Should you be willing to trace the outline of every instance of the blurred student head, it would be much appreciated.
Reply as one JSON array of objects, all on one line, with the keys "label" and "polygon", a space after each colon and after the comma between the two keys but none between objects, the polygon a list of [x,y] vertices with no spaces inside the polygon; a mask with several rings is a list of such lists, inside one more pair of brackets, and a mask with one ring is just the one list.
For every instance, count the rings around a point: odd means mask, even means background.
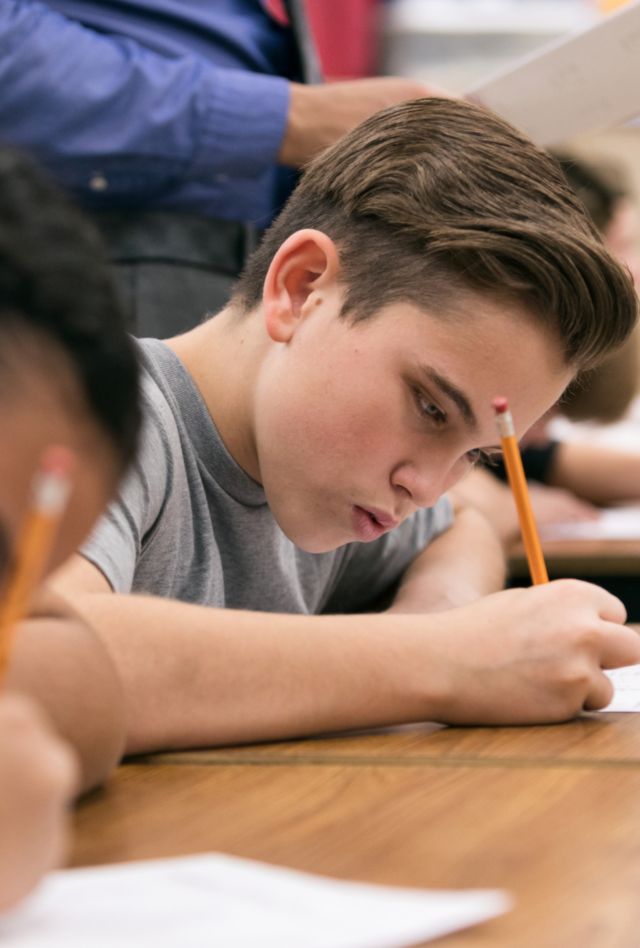
[{"label": "blurred student head", "polygon": [[[557,153],[557,157],[568,182],[587,210],[610,252],[627,267],[637,287],[640,285],[640,255],[638,248],[640,237],[637,207],[632,197],[623,169],[607,161],[597,162],[566,153]],[[637,392],[640,367],[637,331],[631,335],[626,343],[598,366],[582,374],[563,398],[561,406],[562,413],[574,421],[592,420],[609,423],[622,416]]]},{"label": "blurred student head", "polygon": [[76,548],[112,494],[119,479],[133,456],[140,422],[137,363],[133,344],[126,332],[101,244],[93,229],[28,158],[9,149],[0,148],[0,573],[4,576],[29,500],[30,482],[45,449],[52,444],[67,447],[75,457],[74,490],[50,567],[55,566]]}]

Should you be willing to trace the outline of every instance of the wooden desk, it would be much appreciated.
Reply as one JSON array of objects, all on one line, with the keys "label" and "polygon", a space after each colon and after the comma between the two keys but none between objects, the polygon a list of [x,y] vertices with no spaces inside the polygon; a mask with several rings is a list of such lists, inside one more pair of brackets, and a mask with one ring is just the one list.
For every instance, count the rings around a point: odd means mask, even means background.
[{"label": "wooden desk", "polygon": [[425,762],[473,766],[494,760],[505,764],[539,764],[598,766],[611,762],[619,766],[640,766],[640,721],[632,714],[603,714],[591,713],[572,723],[538,727],[450,728],[435,724],[418,724],[380,730],[250,746],[154,755],[146,758],[147,763],[196,764],[284,764],[290,762],[314,764],[361,764],[407,766]]},{"label": "wooden desk", "polygon": [[[640,624],[640,541],[634,540],[569,541],[543,542],[543,551],[550,578],[576,577],[590,581],[602,586],[624,602],[630,620]],[[512,585],[528,585],[530,581],[528,569],[522,549],[520,545],[514,547],[509,558],[509,578]]]},{"label": "wooden desk", "polygon": [[184,755],[165,755],[122,766],[106,788],[85,800],[77,810],[73,866],[216,850],[339,877],[398,885],[440,887],[504,886],[514,894],[517,907],[506,917],[441,941],[450,948],[475,945],[496,948],[636,948],[640,923],[640,859],[640,715],[591,715],[579,721],[554,728],[473,729],[403,728],[390,732]]},{"label": "wooden desk", "polygon": [[[640,540],[557,540],[543,542],[543,553],[551,576],[612,576],[637,577],[640,584]],[[513,546],[509,559],[509,573],[515,578],[529,577],[528,568],[522,545],[519,543]]]}]

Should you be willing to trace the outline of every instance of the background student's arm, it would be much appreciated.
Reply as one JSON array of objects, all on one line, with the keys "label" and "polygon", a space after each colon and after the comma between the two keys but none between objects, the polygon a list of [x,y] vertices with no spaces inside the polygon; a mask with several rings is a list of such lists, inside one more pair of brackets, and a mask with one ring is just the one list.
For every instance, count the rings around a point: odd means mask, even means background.
[{"label": "background student's arm", "polygon": [[76,750],[80,764],[79,790],[87,790],[104,781],[123,753],[125,737],[125,719],[123,694],[113,662],[103,642],[81,617],[74,613],[59,597],[48,591],[39,594],[30,618],[18,630],[6,680],[7,690],[23,693],[36,700],[46,711],[57,730]]},{"label": "background student's arm", "polygon": [[60,864],[66,843],[67,811],[71,797],[77,788],[77,766],[73,752],[55,733],[42,711],[26,699],[10,696],[0,699],[0,913],[11,907],[31,890],[45,872]]},{"label": "background student's arm", "polygon": [[[512,492],[508,485],[483,468],[477,468],[471,472],[452,489],[450,496],[456,500],[476,508],[488,519],[505,545],[509,547],[519,535],[519,524]],[[535,518],[538,525],[561,522],[593,519],[598,516],[596,508],[567,489],[559,487],[552,487],[532,481],[529,485],[530,497]]]},{"label": "background student's arm", "polygon": [[500,540],[495,530],[483,514],[469,506],[456,501],[454,522],[451,527],[435,539],[414,561],[405,573],[391,607],[391,611],[408,613],[435,612],[461,606],[503,588],[505,580],[505,558]]},{"label": "background student's arm", "polygon": [[128,753],[282,739],[341,730],[426,720],[472,724],[543,723],[570,719],[585,706],[599,708],[610,701],[612,686],[600,668],[640,662],[640,639],[622,624],[626,615],[619,601],[598,587],[574,581],[561,581],[534,588],[503,591],[466,606],[432,615],[394,614],[306,616],[214,609],[157,598],[113,594],[104,576],[79,555],[58,575],[57,584],[99,631],[116,664],[125,691]]},{"label": "background student's arm", "polygon": [[557,448],[549,474],[550,484],[570,490],[587,501],[604,506],[627,500],[640,500],[640,453],[619,450],[602,445],[579,442],[563,442]]}]

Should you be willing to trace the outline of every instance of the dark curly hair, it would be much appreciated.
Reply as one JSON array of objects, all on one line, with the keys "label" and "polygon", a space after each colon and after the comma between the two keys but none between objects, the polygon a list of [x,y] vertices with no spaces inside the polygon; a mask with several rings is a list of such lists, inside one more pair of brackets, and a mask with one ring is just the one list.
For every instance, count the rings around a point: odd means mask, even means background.
[{"label": "dark curly hair", "polygon": [[134,454],[140,425],[139,370],[134,344],[127,332],[101,242],[95,230],[28,157],[12,149],[0,146],[0,361],[3,343],[9,347],[12,339],[34,337],[57,347],[67,362],[85,400],[87,409],[111,441],[124,469]]}]

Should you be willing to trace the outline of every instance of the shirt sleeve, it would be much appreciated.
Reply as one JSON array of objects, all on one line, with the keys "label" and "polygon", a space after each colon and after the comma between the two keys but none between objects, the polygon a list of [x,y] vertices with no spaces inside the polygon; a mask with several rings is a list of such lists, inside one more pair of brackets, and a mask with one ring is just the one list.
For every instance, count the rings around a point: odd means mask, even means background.
[{"label": "shirt sleeve", "polygon": [[323,610],[328,613],[357,612],[366,611],[397,584],[406,570],[417,556],[438,536],[453,524],[453,511],[448,498],[442,497],[433,508],[419,510],[399,526],[372,543],[355,543],[345,547],[344,559],[332,592]]},{"label": "shirt sleeve", "polygon": [[97,170],[108,179],[110,205],[120,197],[146,202],[188,180],[207,183],[222,174],[256,179],[274,164],[284,132],[289,102],[289,86],[285,79],[219,67],[198,56],[168,57],[151,50],[130,39],[99,33],[59,14],[37,0],[0,0],[0,136],[7,142],[30,149],[72,192],[95,197],[93,183]]},{"label": "shirt sleeve", "polygon": [[170,491],[172,475],[171,457],[162,428],[151,413],[145,411],[145,422],[136,459],[120,487],[117,495],[80,549],[80,553],[100,570],[115,593],[128,593],[132,591],[136,569],[146,542],[152,535],[159,521]]}]

